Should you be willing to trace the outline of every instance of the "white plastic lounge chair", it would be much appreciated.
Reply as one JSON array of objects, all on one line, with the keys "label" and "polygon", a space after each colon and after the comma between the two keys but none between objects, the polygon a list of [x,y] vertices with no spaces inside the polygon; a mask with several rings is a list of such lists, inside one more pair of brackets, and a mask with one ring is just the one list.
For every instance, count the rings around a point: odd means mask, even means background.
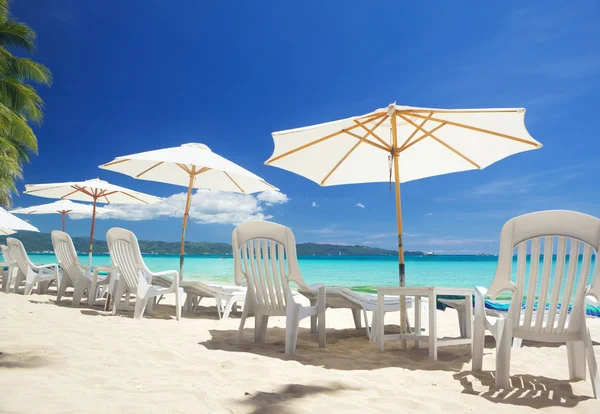
[{"label": "white plastic lounge chair", "polygon": [[[107,233],[107,243],[114,271],[118,273],[119,277],[114,298],[113,315],[115,315],[120,307],[121,296],[132,293],[136,295],[134,314],[134,319],[140,319],[147,307],[150,313],[152,305],[148,303],[150,299],[171,293],[175,294],[176,319],[180,320],[181,310],[181,302],[183,291],[179,286],[179,273],[175,270],[154,273],[148,269],[143,261],[136,236],[130,231],[120,228],[112,228]],[[172,275],[171,285],[167,287],[153,283],[153,279]]]},{"label": "white plastic lounge chair", "polygon": [[84,291],[87,291],[87,302],[89,306],[93,305],[99,297],[103,297],[104,289],[110,282],[110,277],[98,275],[98,269],[82,265],[79,259],[71,238],[67,233],[55,230],[51,233],[52,243],[57,260],[63,271],[60,285],[58,286],[57,297],[57,302],[59,302],[68,287],[74,287],[72,306],[75,307],[80,305]]},{"label": "white plastic lounge chair", "polygon": [[318,297],[314,306],[305,307],[295,301],[290,286],[290,282],[297,283],[302,280],[297,260],[295,238],[290,229],[275,223],[254,221],[242,224],[233,231],[232,240],[234,263],[234,273],[236,284],[240,285],[245,278],[247,285],[247,293],[237,339],[241,340],[245,321],[251,311],[255,316],[255,342],[265,342],[269,316],[286,316],[286,330],[285,351],[287,355],[295,353],[300,320],[317,314],[319,347],[323,348],[326,344],[325,315],[325,285],[318,287]]},{"label": "white plastic lounge chair", "polygon": [[227,319],[233,309],[234,311],[237,303],[245,300],[246,293],[246,289],[235,286],[227,286],[211,285],[196,281],[189,280],[187,281],[181,281],[180,284],[186,294],[186,301],[185,308],[189,311],[194,311],[197,307],[202,299],[206,297],[210,297],[215,298],[217,306],[217,311],[220,319]]},{"label": "white plastic lounge chair", "polygon": [[[570,379],[585,379],[586,359],[588,364],[595,398],[599,398],[600,378],[589,331],[586,326],[585,308],[586,296],[591,296],[597,301],[600,296],[600,265],[597,254],[600,248],[600,220],[584,214],[568,211],[545,211],[523,215],[509,220],[503,227],[500,237],[500,246],[497,271],[489,290],[480,287],[476,288],[473,353],[473,370],[482,370],[485,330],[490,331],[496,341],[496,388],[507,389],[509,385],[511,342],[515,338],[551,343],[566,343]],[[492,317],[485,314],[484,298],[486,294],[494,300],[503,290],[512,292],[512,301],[506,316]],[[517,260],[516,283],[511,280],[513,253],[517,247]],[[594,255],[596,255],[591,284],[586,287]],[[567,249],[570,257],[579,258],[582,253],[581,261],[567,259]],[[530,266],[526,264],[528,249],[531,253]],[[543,241],[543,259],[540,267],[540,253]],[[556,247],[556,262],[552,262],[554,247]],[[558,309],[559,301],[563,305]]]},{"label": "white plastic lounge chair", "polygon": [[[350,309],[352,312],[356,329],[361,329],[361,313],[364,320],[367,335],[371,341],[375,341],[377,337],[377,333],[376,329],[378,325],[376,320],[377,300],[377,295],[360,293],[345,287],[333,286],[326,287],[326,308]],[[298,292],[308,298],[313,306],[317,298],[317,292],[312,285],[308,287],[300,275],[298,282],[299,286]],[[400,311],[400,300],[397,298],[390,297],[385,299],[384,309],[384,313]],[[427,326],[427,301],[422,301],[422,310],[421,315],[425,318],[423,321],[424,326]],[[316,319],[314,316],[311,321],[311,330],[316,333]],[[413,301],[410,297],[406,298],[407,308],[413,307]],[[373,312],[373,320],[370,327],[367,313],[368,311]]]},{"label": "white plastic lounge chair", "polygon": [[5,262],[4,265],[8,268],[5,274],[3,271],[2,280],[2,289],[8,293],[12,284],[14,278],[14,274],[18,271],[15,261],[11,259],[10,254],[9,248],[5,245],[1,245],[1,251]]},{"label": "white plastic lounge chair", "polygon": [[36,265],[31,262],[21,241],[13,238],[7,238],[7,243],[11,259],[15,262],[17,269],[14,290],[16,292],[22,281],[25,280],[25,284],[24,295],[30,295],[34,285],[38,284],[38,293],[45,293],[50,283],[55,280],[58,286],[60,283],[61,274],[57,264],[52,264]]}]

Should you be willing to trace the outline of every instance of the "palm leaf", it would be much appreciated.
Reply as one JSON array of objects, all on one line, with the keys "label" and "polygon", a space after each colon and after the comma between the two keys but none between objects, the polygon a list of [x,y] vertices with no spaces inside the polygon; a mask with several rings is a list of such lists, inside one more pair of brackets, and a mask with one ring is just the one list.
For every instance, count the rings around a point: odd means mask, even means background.
[{"label": "palm leaf", "polygon": [[0,103],[0,139],[9,139],[12,141],[21,143],[32,152],[37,154],[37,139],[31,128],[22,116],[16,113],[1,102]]},{"label": "palm leaf", "polygon": [[14,78],[0,79],[0,98],[6,106],[10,108],[17,113],[22,115],[27,119],[39,123],[41,122],[43,115],[43,109],[44,105],[42,100],[32,86],[24,84]]},{"label": "palm leaf", "polygon": [[48,68],[30,59],[17,57],[12,56],[8,51],[0,49],[0,78],[8,77],[12,77],[27,81],[50,86],[52,82],[52,76]]},{"label": "palm leaf", "polygon": [[[13,19],[0,19],[0,45],[5,48],[13,47],[18,48],[22,48],[30,51],[34,50],[35,46],[36,34],[29,26]],[[0,15],[2,14],[0,6]]]}]

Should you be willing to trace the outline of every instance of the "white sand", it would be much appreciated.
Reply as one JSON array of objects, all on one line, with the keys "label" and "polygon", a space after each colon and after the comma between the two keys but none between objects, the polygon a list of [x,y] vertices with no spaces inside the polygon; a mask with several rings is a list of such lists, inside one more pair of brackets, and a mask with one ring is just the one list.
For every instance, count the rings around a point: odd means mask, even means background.
[{"label": "white sand", "polygon": [[[235,412],[313,413],[320,412],[532,412],[536,409],[552,412],[573,408],[578,412],[599,413],[600,402],[593,400],[590,381],[569,382],[565,346],[540,348],[531,343],[513,352],[512,383],[516,388],[501,392],[494,390],[492,372],[495,352],[491,340],[487,345],[483,374],[470,373],[470,358],[467,345],[440,349],[438,362],[429,360],[426,348],[404,352],[396,348],[382,353],[366,338],[364,331],[353,330],[350,311],[329,310],[327,314],[327,349],[318,349],[315,338],[306,328],[301,331],[296,356],[284,355],[284,319],[274,318],[270,321],[267,344],[255,345],[252,341],[253,317],[248,322],[244,342],[238,346],[235,340],[240,313],[225,321],[216,320],[216,311],[208,306],[176,322],[173,306],[157,306],[152,318],[136,321],[126,312],[114,317],[98,309],[70,308],[69,297],[56,306],[53,296],[0,294],[0,413],[43,412]],[[457,335],[456,314],[452,311],[438,312],[443,334]],[[589,324],[596,342],[600,342],[600,320],[591,320]],[[600,345],[594,350],[600,362]]]}]

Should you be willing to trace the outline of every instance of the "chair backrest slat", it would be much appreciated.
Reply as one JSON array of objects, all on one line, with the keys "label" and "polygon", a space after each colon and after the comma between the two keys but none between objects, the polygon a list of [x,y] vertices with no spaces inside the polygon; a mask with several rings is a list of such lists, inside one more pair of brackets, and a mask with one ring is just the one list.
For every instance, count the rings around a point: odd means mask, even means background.
[{"label": "chair backrest slat", "polygon": [[[566,325],[567,317],[569,310],[569,306],[567,306],[570,302],[571,295],[576,277],[579,260],[579,250],[581,242],[572,239],[569,254],[569,261],[565,283],[562,297],[557,326],[554,331],[554,333],[563,333]],[[584,280],[588,279],[586,274],[582,276]]]},{"label": "chair backrest slat", "polygon": [[[540,238],[538,237],[531,240],[530,272],[530,277],[527,297],[535,297],[539,273],[540,249]],[[529,330],[533,329],[532,324],[532,317],[534,309],[534,301],[526,301],[526,307],[523,325],[525,329]]]},{"label": "chair backrest slat", "polygon": [[241,284],[244,278],[247,282],[249,291],[254,297],[255,305],[274,313],[284,313],[288,299],[292,296],[290,282],[296,283],[301,287],[307,287],[299,272],[297,261],[294,236],[290,229],[274,223],[264,222],[249,222],[241,225],[234,230],[232,238],[235,278],[237,284]]},{"label": "chair backrest slat", "polygon": [[554,237],[546,236],[544,240],[544,252],[541,285],[538,298],[535,326],[535,331],[541,331],[544,320],[545,312],[545,305],[547,298],[550,278],[552,269],[553,259],[553,253]]},{"label": "chair backrest slat", "polygon": [[[555,270],[554,271],[554,280],[552,286],[550,301],[547,311],[547,319],[544,331],[546,333],[551,333],[554,328],[554,324],[557,310],[560,291],[563,280],[566,257],[567,238],[560,236],[562,237],[557,237],[558,241]],[[546,309],[546,302],[538,303],[538,307]]]}]

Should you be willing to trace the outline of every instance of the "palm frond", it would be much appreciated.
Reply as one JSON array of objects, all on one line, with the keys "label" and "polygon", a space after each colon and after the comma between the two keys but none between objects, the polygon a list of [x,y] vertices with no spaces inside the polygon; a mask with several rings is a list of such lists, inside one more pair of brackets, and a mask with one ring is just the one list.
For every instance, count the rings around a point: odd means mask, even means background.
[{"label": "palm frond", "polygon": [[33,131],[24,118],[6,106],[0,101],[0,138],[9,139],[15,142],[21,143],[26,148],[33,153],[37,155],[37,140]]},{"label": "palm frond", "polygon": [[0,50],[0,78],[8,77],[12,77],[20,79],[24,81],[29,81],[45,85],[50,86],[52,82],[52,76],[50,70],[45,66],[30,59],[12,56],[7,50]]},{"label": "palm frond", "polygon": [[43,117],[43,113],[44,103],[33,87],[29,85],[21,83],[18,79],[12,78],[0,79],[0,100],[8,107],[17,113],[25,117],[25,119],[40,123]]},{"label": "palm frond", "polygon": [[[6,18],[4,19],[0,19],[0,45],[5,48],[13,47],[26,49],[26,50],[31,51],[35,49],[36,34],[29,26],[25,24],[10,18]],[[2,9],[0,6],[0,15]]]}]

